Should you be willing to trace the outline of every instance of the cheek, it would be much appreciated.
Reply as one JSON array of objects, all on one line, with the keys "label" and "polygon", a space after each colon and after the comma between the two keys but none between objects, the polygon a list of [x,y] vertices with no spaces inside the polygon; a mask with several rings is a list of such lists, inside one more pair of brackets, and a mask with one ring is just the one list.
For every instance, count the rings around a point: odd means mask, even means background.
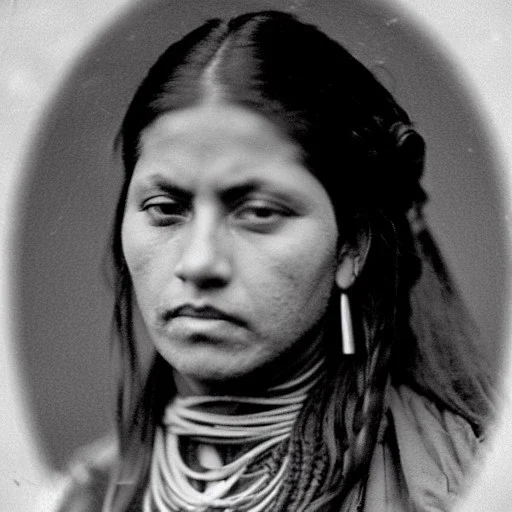
[{"label": "cheek", "polygon": [[336,268],[337,254],[336,248],[333,243],[329,243],[331,238],[318,237],[312,240],[307,246],[303,243],[291,244],[279,251],[274,247],[271,253],[261,257],[259,264],[253,267],[252,280],[257,283],[260,291],[260,300],[269,315],[276,324],[286,325],[288,329],[315,323],[325,311],[334,286],[334,277]]},{"label": "cheek", "polygon": [[128,215],[123,221],[121,234],[123,254],[132,280],[140,274],[144,274],[147,270],[151,259],[151,252],[148,248],[147,244],[141,231],[137,226],[132,217]]},{"label": "cheek", "polygon": [[335,265],[334,252],[332,255],[324,254],[319,255],[317,251],[311,251],[309,254],[302,252],[296,260],[291,261],[282,270],[283,279],[288,284],[287,288],[289,292],[289,300],[293,301],[297,309],[303,310],[304,314],[314,314],[319,311],[324,311],[332,291],[334,283]]},{"label": "cheek", "polygon": [[156,298],[159,293],[159,286],[164,282],[166,273],[172,268],[171,255],[166,258],[162,257],[161,245],[156,241],[147,236],[144,230],[138,228],[137,224],[128,218],[123,224],[122,231],[122,243],[123,253],[138,301],[141,306],[155,302]]}]

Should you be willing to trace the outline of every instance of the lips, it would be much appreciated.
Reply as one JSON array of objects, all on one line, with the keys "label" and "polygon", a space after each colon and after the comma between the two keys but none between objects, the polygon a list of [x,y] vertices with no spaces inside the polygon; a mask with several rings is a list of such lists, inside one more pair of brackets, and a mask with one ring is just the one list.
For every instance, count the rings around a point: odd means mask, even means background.
[{"label": "lips", "polygon": [[209,320],[224,320],[239,325],[246,324],[243,320],[237,317],[227,313],[219,309],[209,305],[205,305],[197,306],[198,305],[185,304],[172,309],[166,312],[164,316],[164,320],[167,321],[171,320],[175,318],[185,317]]}]

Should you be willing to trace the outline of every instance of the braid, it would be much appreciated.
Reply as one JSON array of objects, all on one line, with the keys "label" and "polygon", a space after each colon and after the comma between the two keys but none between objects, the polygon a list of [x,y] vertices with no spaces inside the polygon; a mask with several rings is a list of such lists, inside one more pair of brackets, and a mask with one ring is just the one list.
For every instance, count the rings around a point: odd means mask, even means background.
[{"label": "braid", "polygon": [[[355,366],[344,360],[340,368],[331,368],[313,391],[304,406],[298,419],[288,445],[290,460],[286,478],[272,510],[276,511],[291,510],[312,512],[330,510],[339,512],[359,481],[364,478],[377,440],[381,417],[388,374],[389,344],[377,342],[368,358],[361,354]],[[358,375],[364,375],[365,379],[357,379]],[[381,339],[388,339],[385,332]]]},{"label": "braid", "polygon": [[291,436],[288,450],[290,462],[286,478],[274,507],[274,511],[291,510],[304,510],[312,499],[322,482],[325,471],[327,456],[326,449],[322,441],[322,434],[318,418],[321,418],[318,395],[323,386],[324,379],[321,379],[313,393],[304,405]]},{"label": "braid", "polygon": [[322,457],[322,450],[321,433],[317,415],[317,411],[313,410],[306,416],[303,428],[299,430],[301,437],[297,439],[301,453],[300,478],[294,494],[291,499],[292,509],[300,507],[305,508],[310,501],[305,499],[308,494],[310,498],[315,494],[311,491],[314,481],[320,482],[322,474],[315,479],[315,467],[319,461],[318,459]]},{"label": "braid", "polygon": [[[313,476],[311,484],[304,498],[305,505],[309,505],[312,501],[314,497],[318,492],[321,488],[325,480],[325,476],[327,469],[327,462],[328,458],[325,449],[317,452],[317,460],[313,470]],[[300,511],[305,510],[305,506],[304,508],[299,509]]]},{"label": "braid", "polygon": [[[360,358],[361,364],[352,365],[344,364],[333,378],[327,392],[313,394],[310,401],[320,405],[305,408],[305,414],[317,420],[315,451],[307,480],[303,480],[304,473],[297,482],[297,487],[305,489],[300,495],[295,503],[302,504],[297,510],[318,511],[341,511],[357,484],[365,478],[377,439],[383,411],[384,398],[388,377],[390,349],[389,343],[377,343],[368,358]],[[365,383],[358,381],[358,374],[365,374]],[[324,416],[322,423],[318,421],[320,410]],[[293,507],[274,510],[296,510]],[[360,384],[364,388],[358,392]]]},{"label": "braid", "polygon": [[367,377],[367,382],[363,391],[357,398],[352,416],[351,430],[349,434],[348,447],[344,455],[343,471],[344,475],[343,485],[347,493],[364,475],[370,462],[376,443],[384,406],[385,393],[389,372],[390,344],[384,337],[381,341],[375,344],[373,351],[368,357],[365,372]]}]

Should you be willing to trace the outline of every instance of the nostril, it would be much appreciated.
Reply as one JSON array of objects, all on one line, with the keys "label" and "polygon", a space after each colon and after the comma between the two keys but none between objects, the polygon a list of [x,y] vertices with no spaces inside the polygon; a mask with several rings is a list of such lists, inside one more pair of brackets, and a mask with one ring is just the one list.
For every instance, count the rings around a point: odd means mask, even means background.
[{"label": "nostril", "polygon": [[227,284],[227,280],[219,277],[206,277],[204,278],[195,280],[194,283],[197,288],[206,289],[222,288]]},{"label": "nostril", "polygon": [[228,276],[224,273],[213,271],[197,271],[192,272],[189,270],[177,267],[175,274],[181,281],[190,283],[197,287],[204,288],[218,288],[226,285],[229,280]]}]

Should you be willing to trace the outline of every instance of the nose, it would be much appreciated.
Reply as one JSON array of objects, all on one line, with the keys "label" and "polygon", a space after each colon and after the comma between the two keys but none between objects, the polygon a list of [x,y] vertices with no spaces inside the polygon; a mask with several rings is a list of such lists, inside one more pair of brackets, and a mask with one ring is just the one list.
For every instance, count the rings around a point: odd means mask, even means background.
[{"label": "nose", "polygon": [[232,268],[225,237],[222,236],[223,228],[215,219],[213,215],[206,213],[191,220],[184,233],[181,255],[175,267],[175,275],[181,280],[202,288],[221,287],[227,284],[231,278]]}]

